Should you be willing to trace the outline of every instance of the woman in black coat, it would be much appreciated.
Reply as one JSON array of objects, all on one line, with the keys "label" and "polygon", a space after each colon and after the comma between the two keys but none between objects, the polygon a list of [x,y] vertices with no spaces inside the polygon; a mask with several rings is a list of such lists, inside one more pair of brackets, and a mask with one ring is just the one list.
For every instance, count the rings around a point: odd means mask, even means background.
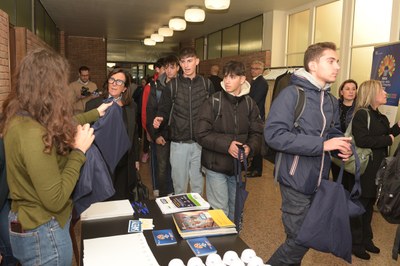
[{"label": "woman in black coat", "polygon": [[[376,174],[383,159],[388,156],[388,147],[392,145],[395,137],[400,133],[399,122],[392,127],[390,127],[387,117],[379,112],[378,107],[385,104],[387,99],[387,94],[379,81],[375,80],[369,80],[362,83],[359,88],[356,103],[355,112],[352,124],[352,131],[356,146],[363,148],[371,148],[373,155],[369,160],[365,173],[361,177],[361,184],[362,192],[360,200],[366,211],[363,215],[351,219],[351,226],[353,242],[353,254],[362,259],[368,260],[370,256],[366,251],[373,253],[379,253],[380,249],[374,245],[371,223],[373,212],[373,206],[376,200],[377,187],[375,183]],[[368,129],[368,115],[370,120]]]},{"label": "woman in black coat", "polygon": [[132,99],[132,93],[130,83],[130,76],[126,71],[116,68],[109,73],[108,75],[106,87],[102,97],[95,98],[86,103],[85,112],[98,107],[104,101],[112,100],[122,107],[123,120],[130,140],[132,145],[126,154],[121,159],[115,169],[112,179],[116,193],[108,200],[117,200],[126,199],[135,200],[131,192],[137,183],[136,170],[139,170],[139,144],[136,117],[137,108],[135,103]]}]

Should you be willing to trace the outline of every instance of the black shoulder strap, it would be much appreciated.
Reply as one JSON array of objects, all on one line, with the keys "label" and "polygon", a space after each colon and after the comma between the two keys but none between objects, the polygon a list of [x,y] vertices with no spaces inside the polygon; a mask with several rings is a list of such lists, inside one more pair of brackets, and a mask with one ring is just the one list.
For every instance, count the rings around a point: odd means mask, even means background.
[{"label": "black shoulder strap", "polygon": [[247,104],[248,116],[249,116],[253,108],[253,103],[252,99],[249,95],[245,95],[246,103]]},{"label": "black shoulder strap", "polygon": [[172,115],[174,110],[175,102],[177,96],[178,90],[178,82],[176,77],[175,80],[175,93],[172,83],[174,82],[170,82],[170,87],[171,95],[172,105],[169,116],[168,125],[169,126],[170,126]]},{"label": "black shoulder strap", "polygon": [[212,95],[212,105],[214,116],[214,122],[220,117],[221,113],[222,94],[221,91],[220,93],[219,91],[217,96],[217,93],[216,93]]}]

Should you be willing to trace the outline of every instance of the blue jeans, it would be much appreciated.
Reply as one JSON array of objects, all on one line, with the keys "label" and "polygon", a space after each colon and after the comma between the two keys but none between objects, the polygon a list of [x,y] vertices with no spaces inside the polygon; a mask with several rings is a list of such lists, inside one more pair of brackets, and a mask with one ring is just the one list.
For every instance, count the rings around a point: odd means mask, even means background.
[{"label": "blue jeans", "polygon": [[190,183],[190,187],[192,192],[196,192],[203,195],[204,179],[201,172],[201,146],[195,142],[191,143],[175,142],[171,142],[170,155],[171,171],[174,189],[175,194],[185,193],[187,192],[189,181]]},{"label": "blue jeans", "polygon": [[0,210],[0,251],[3,255],[3,260],[1,265],[7,266],[12,265],[16,265],[17,261],[13,256],[11,246],[9,235],[9,227],[8,216],[10,209],[10,201],[8,200],[7,199],[3,206]]},{"label": "blue jeans", "polygon": [[[53,217],[51,220],[32,230],[28,230],[22,233],[18,233],[10,231],[10,238],[14,256],[19,260],[22,265],[27,266],[35,265],[68,266],[72,265],[73,252],[72,251],[72,244],[69,232],[70,219],[62,229],[58,222]],[[14,213],[10,211],[9,218],[9,222],[16,221],[18,216]]]},{"label": "blue jeans", "polygon": [[204,169],[206,170],[206,189],[207,199],[213,209],[222,209],[231,221],[234,221],[235,202],[236,196],[236,177],[227,175],[220,173],[208,169]]}]

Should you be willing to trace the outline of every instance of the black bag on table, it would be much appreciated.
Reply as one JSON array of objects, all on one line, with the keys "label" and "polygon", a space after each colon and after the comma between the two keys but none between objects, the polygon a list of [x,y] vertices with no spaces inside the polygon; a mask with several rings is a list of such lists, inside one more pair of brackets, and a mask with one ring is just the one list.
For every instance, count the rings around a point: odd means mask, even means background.
[{"label": "black bag on table", "polygon": [[144,184],[142,183],[140,175],[138,171],[136,171],[137,182],[136,186],[131,189],[130,192],[132,195],[133,201],[140,201],[149,199],[149,191],[148,187]]}]

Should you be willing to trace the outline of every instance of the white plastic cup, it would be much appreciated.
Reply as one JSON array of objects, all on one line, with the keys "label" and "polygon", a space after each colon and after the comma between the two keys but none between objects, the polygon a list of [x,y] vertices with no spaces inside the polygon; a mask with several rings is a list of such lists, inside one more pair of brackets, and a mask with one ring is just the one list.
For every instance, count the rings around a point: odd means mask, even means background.
[{"label": "white plastic cup", "polygon": [[249,263],[252,258],[256,257],[256,252],[252,249],[245,249],[244,251],[243,249],[241,256],[241,260],[245,263]]},{"label": "white plastic cup", "polygon": [[249,261],[247,265],[250,266],[264,266],[264,262],[263,261],[260,257],[256,256],[257,257],[254,257]]},{"label": "white plastic cup", "polygon": [[239,258],[237,258],[237,259],[233,261],[230,265],[231,266],[245,266],[245,263]]},{"label": "white plastic cup", "polygon": [[238,258],[239,258],[236,252],[231,250],[226,252],[225,253],[223,256],[223,263],[227,264],[225,265],[230,265]]},{"label": "white plastic cup", "polygon": [[185,265],[182,260],[178,258],[176,258],[172,259],[169,263],[168,266],[185,266]]},{"label": "white plastic cup", "polygon": [[211,254],[209,254],[206,259],[206,266],[218,266],[223,265],[222,259],[220,255],[215,253]]},{"label": "white plastic cup", "polygon": [[205,266],[205,265],[202,260],[198,257],[193,257],[189,259],[187,263],[187,266]]}]

